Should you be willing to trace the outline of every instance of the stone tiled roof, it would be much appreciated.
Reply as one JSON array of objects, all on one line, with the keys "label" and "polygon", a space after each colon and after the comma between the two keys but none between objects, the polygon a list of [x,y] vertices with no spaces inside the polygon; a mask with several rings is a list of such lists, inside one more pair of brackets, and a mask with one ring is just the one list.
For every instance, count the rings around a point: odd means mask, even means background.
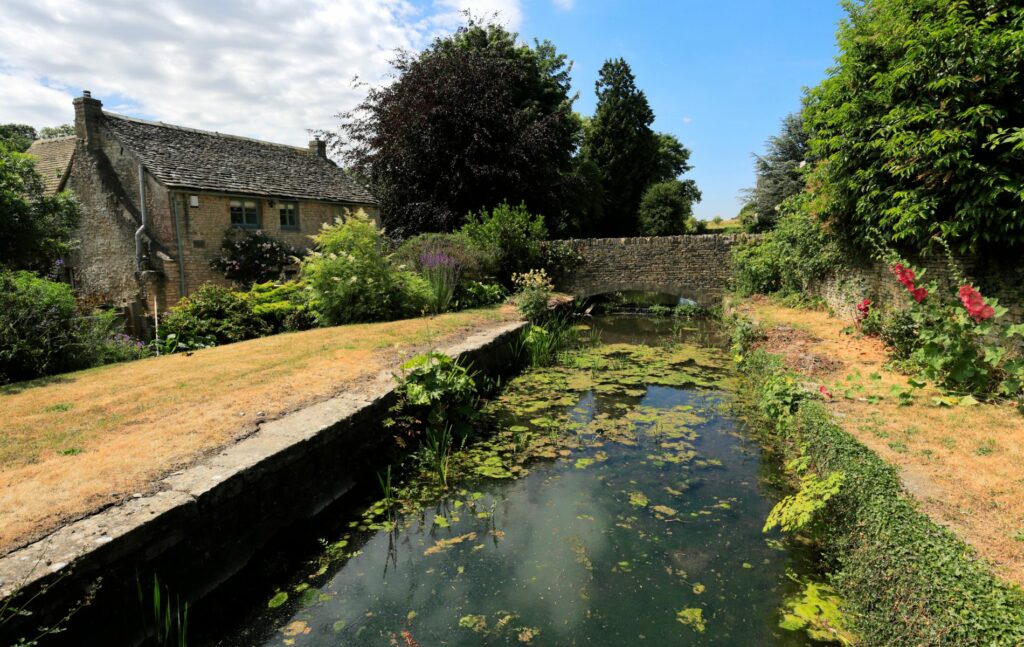
[{"label": "stone tiled roof", "polygon": [[341,202],[376,203],[375,198],[331,161],[317,156],[308,149],[266,142],[247,138],[147,121],[104,112],[104,124],[126,148],[134,152],[150,173],[169,187],[277,197]]},{"label": "stone tiled roof", "polygon": [[76,136],[37,140],[32,143],[27,152],[35,157],[36,169],[41,176],[47,193],[55,193],[62,190],[68,175],[76,144]]}]

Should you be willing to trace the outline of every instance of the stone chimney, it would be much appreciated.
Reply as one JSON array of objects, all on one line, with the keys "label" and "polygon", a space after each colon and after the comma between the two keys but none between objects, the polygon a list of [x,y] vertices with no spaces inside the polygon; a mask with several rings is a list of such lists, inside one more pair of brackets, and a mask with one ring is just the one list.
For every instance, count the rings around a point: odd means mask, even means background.
[{"label": "stone chimney", "polygon": [[327,159],[326,146],[326,142],[318,139],[309,140],[308,147],[311,153],[323,159]]},{"label": "stone chimney", "polygon": [[74,99],[73,103],[75,111],[75,130],[77,138],[84,143],[87,149],[97,149],[99,145],[99,125],[102,118],[102,104],[99,100],[92,98],[90,90],[84,90],[82,96]]}]

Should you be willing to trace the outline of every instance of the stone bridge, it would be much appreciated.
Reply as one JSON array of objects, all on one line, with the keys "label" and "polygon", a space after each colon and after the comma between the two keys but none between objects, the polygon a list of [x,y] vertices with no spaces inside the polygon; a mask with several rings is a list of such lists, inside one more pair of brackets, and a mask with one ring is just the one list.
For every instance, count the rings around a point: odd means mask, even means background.
[{"label": "stone bridge", "polygon": [[720,304],[731,276],[731,249],[739,243],[754,238],[749,235],[704,234],[657,237],[574,239],[564,241],[582,256],[582,264],[556,280],[556,289],[581,298],[622,291],[642,291],[664,293],[692,300],[705,307]]}]

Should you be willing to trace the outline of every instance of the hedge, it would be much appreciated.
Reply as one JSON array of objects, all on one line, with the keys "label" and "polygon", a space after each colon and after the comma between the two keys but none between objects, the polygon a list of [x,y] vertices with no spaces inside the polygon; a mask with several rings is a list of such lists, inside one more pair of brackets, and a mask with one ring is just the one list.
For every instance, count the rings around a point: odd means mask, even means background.
[{"label": "hedge", "polygon": [[[847,601],[846,611],[863,645],[942,645],[1024,645],[1024,590],[996,578],[986,563],[966,543],[919,511],[911,498],[904,493],[897,470],[835,423],[822,402],[806,396],[787,399],[792,405],[789,411],[771,418],[761,415],[769,442],[788,454],[799,448],[819,477],[841,470],[846,475],[840,493],[829,500],[820,541],[824,559],[832,570],[833,585]],[[779,358],[758,350],[741,360],[754,403],[761,412],[777,410],[779,382],[799,385],[799,377],[784,368]]]}]

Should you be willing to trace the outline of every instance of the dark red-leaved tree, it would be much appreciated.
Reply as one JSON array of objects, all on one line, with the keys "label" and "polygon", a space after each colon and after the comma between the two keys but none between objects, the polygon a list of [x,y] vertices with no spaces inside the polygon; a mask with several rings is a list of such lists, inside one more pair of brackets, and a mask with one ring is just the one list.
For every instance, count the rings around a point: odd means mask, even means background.
[{"label": "dark red-leaved tree", "polygon": [[495,24],[484,25],[470,19],[468,24],[419,53],[399,52],[393,63],[395,74],[393,83],[372,89],[357,109],[341,115],[342,125],[332,142],[349,168],[367,183],[381,201],[383,222],[392,234],[405,236],[424,231],[450,230],[458,226],[468,212],[496,206],[502,202],[525,203],[531,211],[544,215],[552,230],[560,231],[560,222],[581,220],[571,213],[573,196],[578,196],[587,174],[579,169],[574,156],[580,140],[581,122],[573,113],[568,61],[548,42],[536,42],[533,47],[516,42],[516,35]]}]

